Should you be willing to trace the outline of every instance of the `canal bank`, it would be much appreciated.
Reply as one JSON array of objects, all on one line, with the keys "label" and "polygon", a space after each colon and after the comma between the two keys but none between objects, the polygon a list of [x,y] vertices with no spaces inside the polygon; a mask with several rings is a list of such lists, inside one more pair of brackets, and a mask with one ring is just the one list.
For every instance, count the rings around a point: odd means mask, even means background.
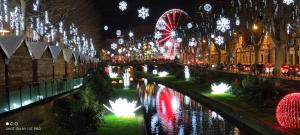
[{"label": "canal bank", "polygon": [[[292,135],[298,133],[298,131],[292,130],[287,130],[279,126],[275,121],[269,120],[265,120],[267,115],[272,116],[272,114],[265,114],[271,112],[260,112],[257,110],[251,110],[246,108],[242,108],[249,106],[249,108],[253,107],[242,101],[240,101],[236,104],[243,104],[245,105],[242,107],[238,106],[235,104],[230,104],[230,102],[222,100],[217,97],[212,98],[202,93],[201,89],[207,88],[207,86],[202,86],[194,83],[190,81],[184,81],[176,79],[174,76],[169,76],[165,78],[161,78],[154,76],[150,74],[145,74],[137,71],[137,76],[146,78],[150,81],[156,82],[165,85],[170,88],[177,90],[182,93],[191,97],[191,98],[204,104],[204,105],[214,109],[224,116],[229,118],[233,120],[242,128],[246,130],[251,134],[274,134],[272,135],[281,134],[288,134]],[[251,112],[257,112],[257,117],[256,113]]]}]

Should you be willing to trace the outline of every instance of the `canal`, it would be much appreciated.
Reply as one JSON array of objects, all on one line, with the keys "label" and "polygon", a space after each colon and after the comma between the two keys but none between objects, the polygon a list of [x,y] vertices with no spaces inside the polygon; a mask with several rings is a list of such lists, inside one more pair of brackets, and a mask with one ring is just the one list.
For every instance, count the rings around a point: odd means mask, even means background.
[{"label": "canal", "polygon": [[239,128],[230,121],[219,114],[215,111],[208,108],[204,106],[200,103],[192,99],[188,96],[182,94],[163,85],[147,81],[147,79],[143,79],[136,84],[136,88],[138,89],[140,102],[144,107],[144,114],[147,130],[148,135],[209,135],[237,135],[243,133]]}]

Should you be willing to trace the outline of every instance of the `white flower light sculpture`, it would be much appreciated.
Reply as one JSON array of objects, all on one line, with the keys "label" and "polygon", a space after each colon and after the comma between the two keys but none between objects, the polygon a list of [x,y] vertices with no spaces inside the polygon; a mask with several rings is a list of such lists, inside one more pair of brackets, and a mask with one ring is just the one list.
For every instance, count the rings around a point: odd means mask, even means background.
[{"label": "white flower light sculpture", "polygon": [[110,108],[104,104],[103,105],[104,107],[113,113],[114,113],[115,116],[120,117],[133,117],[135,116],[134,112],[140,108],[142,107],[140,106],[136,107],[136,103],[137,103],[136,101],[128,102],[127,99],[124,99],[120,98],[116,100],[114,101],[116,102],[114,102],[110,100],[109,101],[111,108]]},{"label": "white flower light sculpture", "polygon": [[222,82],[223,83],[217,84],[213,83],[211,86],[212,91],[211,94],[223,94],[228,91],[231,87],[231,86]]},{"label": "white flower light sculpture", "polygon": [[159,77],[166,77],[169,73],[165,71],[160,72],[158,73]]}]

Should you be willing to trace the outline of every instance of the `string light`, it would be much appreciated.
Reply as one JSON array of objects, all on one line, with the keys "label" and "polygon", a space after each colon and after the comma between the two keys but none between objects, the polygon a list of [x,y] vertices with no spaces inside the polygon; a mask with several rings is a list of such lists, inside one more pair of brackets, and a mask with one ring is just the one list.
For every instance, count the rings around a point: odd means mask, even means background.
[{"label": "string light", "polygon": [[276,118],[279,124],[284,127],[289,128],[300,128],[300,93],[291,93],[293,94],[289,94],[282,98],[278,104],[276,110]]}]

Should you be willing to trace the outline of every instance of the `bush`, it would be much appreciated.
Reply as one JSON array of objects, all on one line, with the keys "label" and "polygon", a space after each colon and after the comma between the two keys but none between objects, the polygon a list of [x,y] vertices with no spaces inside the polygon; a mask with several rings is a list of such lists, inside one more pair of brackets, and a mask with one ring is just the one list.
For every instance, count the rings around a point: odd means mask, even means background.
[{"label": "bush", "polygon": [[93,92],[94,95],[95,93],[96,98],[99,102],[103,102],[106,98],[111,96],[112,90],[111,80],[110,80],[109,76],[105,74],[99,74],[101,73],[95,75],[95,76],[92,80],[90,84],[91,89]]},{"label": "bush", "polygon": [[97,112],[93,109],[95,108],[89,107],[83,107],[83,108],[76,110],[70,118],[69,132],[73,135],[84,135],[82,134],[89,135],[95,135],[96,133],[99,122],[99,121],[97,117]]},{"label": "bush", "polygon": [[185,74],[183,70],[179,70],[175,73],[175,77],[178,79],[185,79]]},{"label": "bush", "polygon": [[72,105],[72,102],[76,102],[77,99],[71,98],[62,98],[53,102],[52,109],[45,118],[46,119],[42,125],[44,133],[42,134],[54,134],[75,135],[81,135],[83,134],[92,135],[96,134],[97,127],[99,126],[100,121],[99,119],[97,110],[92,106],[83,106],[79,104],[80,105]]},{"label": "bush", "polygon": [[247,101],[248,101],[257,105],[264,106],[274,106],[275,101],[277,101],[280,97],[281,88],[276,84],[277,82],[273,80],[269,79],[263,79],[252,76],[247,76],[249,77],[244,78],[242,82],[243,83],[239,83],[238,82],[239,86],[234,86],[233,89],[233,93]]}]

